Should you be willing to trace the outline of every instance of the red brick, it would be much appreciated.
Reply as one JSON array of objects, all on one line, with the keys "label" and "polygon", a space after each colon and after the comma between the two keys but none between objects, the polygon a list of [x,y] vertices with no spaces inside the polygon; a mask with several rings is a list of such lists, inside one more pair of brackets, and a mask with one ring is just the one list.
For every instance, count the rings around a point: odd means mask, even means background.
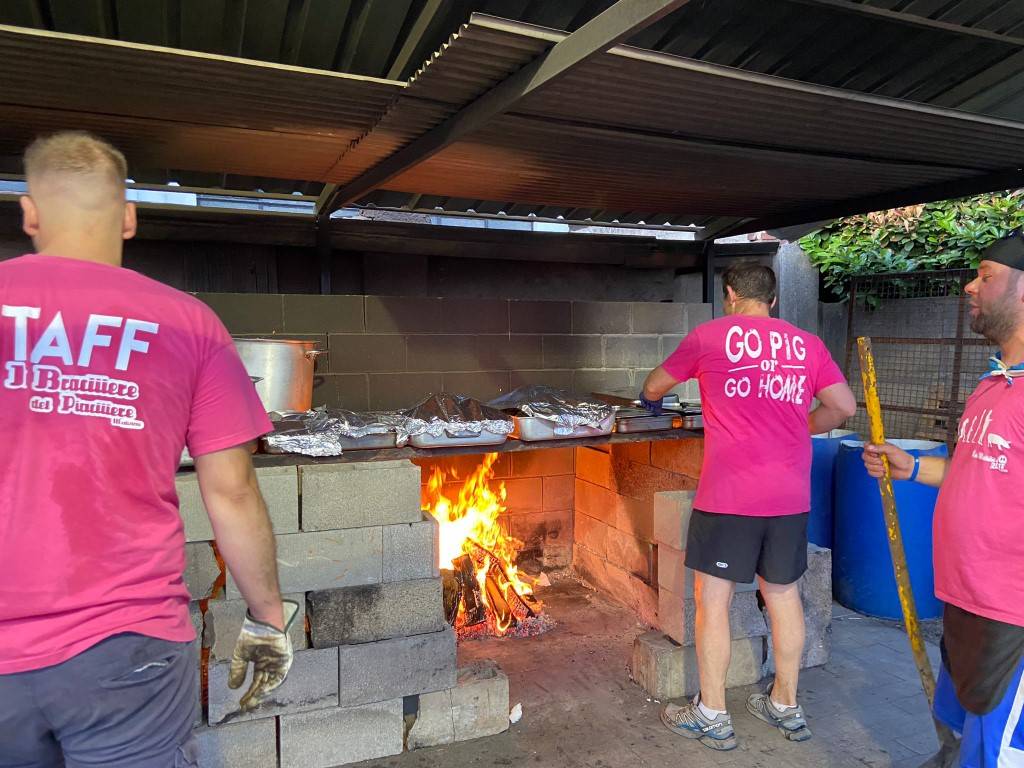
[{"label": "red brick", "polygon": [[703,456],[704,441],[700,437],[675,441],[660,441],[651,444],[651,463],[657,467],[693,478],[699,478]]},{"label": "red brick", "polygon": [[607,543],[607,558],[611,564],[620,567],[650,583],[652,574],[652,545],[615,529],[609,529]]},{"label": "red brick", "polygon": [[657,590],[646,584],[640,579],[599,557],[577,543],[574,547],[573,556],[574,569],[584,581],[637,613],[639,621],[652,625],[656,620]]},{"label": "red brick", "polygon": [[589,448],[579,448],[576,452],[576,476],[601,487],[612,489],[615,487],[612,471],[612,459],[609,453]]},{"label": "red brick", "polygon": [[608,533],[612,529],[604,523],[581,512],[577,511],[574,518],[574,537],[575,543],[585,546],[591,552],[606,558]]},{"label": "red brick", "polygon": [[539,512],[510,515],[511,535],[525,543],[525,549],[541,553],[550,547],[570,547],[573,539],[573,513],[568,510],[557,512]]},{"label": "red brick", "polygon": [[614,527],[616,518],[615,506],[612,500],[613,494],[606,489],[580,479],[576,477],[574,496],[574,505],[576,509],[609,525]]},{"label": "red brick", "polygon": [[614,465],[614,483],[613,488],[623,495],[649,501],[655,492],[670,490],[686,490],[696,488],[697,479],[685,475],[679,474],[655,467],[622,460]]},{"label": "red brick", "polygon": [[638,539],[649,542],[654,542],[654,525],[653,506],[651,500],[640,500],[625,496],[617,495],[615,510],[616,509],[615,528]]},{"label": "red brick", "polygon": [[571,473],[566,475],[548,476],[543,478],[543,506],[545,510],[553,510],[572,509],[574,502],[574,492],[575,478]]},{"label": "red brick", "polygon": [[612,455],[615,460],[628,460],[643,464],[651,464],[651,451],[652,443],[648,441],[644,442],[626,443],[613,444],[612,449]]},{"label": "red brick", "polygon": [[513,474],[520,477],[527,476],[539,476],[573,474],[574,468],[574,448],[558,448],[526,451],[509,454],[512,458]]},{"label": "red brick", "polygon": [[539,511],[543,509],[543,483],[541,478],[514,478],[503,481],[507,491],[506,505],[510,512],[516,512]]}]

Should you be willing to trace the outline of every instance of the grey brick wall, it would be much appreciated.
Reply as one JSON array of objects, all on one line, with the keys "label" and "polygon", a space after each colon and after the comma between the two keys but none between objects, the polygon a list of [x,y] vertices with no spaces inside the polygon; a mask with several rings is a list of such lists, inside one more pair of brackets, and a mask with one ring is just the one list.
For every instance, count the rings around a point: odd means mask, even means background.
[{"label": "grey brick wall", "polygon": [[[488,399],[528,382],[584,391],[638,390],[648,371],[663,360],[695,324],[711,318],[707,304],[612,301],[541,301],[378,296],[328,296],[289,294],[200,293],[199,297],[215,310],[232,333],[313,338],[331,353],[318,362],[313,404],[360,409],[409,407],[432,391],[444,390]],[[696,396],[695,382],[679,387],[681,396]]]}]

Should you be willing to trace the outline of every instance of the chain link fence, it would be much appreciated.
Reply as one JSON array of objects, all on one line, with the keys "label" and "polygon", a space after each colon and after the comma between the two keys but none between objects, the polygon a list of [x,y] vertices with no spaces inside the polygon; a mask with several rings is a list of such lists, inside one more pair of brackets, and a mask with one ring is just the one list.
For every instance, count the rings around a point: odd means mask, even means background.
[{"label": "chain link fence", "polygon": [[890,438],[921,439],[945,442],[951,451],[957,437],[957,424],[968,396],[988,367],[988,359],[995,351],[985,339],[971,332],[967,300],[962,288],[975,276],[971,270],[875,275],[858,278],[852,283],[848,314],[845,372],[860,402],[857,414],[846,426],[866,437],[870,431],[863,396],[856,338],[863,336],[871,337],[886,435]]}]

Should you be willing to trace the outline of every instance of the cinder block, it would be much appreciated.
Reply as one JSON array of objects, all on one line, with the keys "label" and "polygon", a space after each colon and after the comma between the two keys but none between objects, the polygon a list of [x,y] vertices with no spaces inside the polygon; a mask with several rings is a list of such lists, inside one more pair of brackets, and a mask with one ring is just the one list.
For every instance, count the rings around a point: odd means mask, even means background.
[{"label": "cinder block", "polygon": [[[290,534],[276,537],[279,581],[282,593],[296,593],[311,590],[379,583],[382,577],[383,540],[381,527],[362,528]],[[242,598],[237,586],[229,571],[225,596],[230,600]]]},{"label": "cinder block", "polygon": [[572,332],[576,334],[628,334],[630,330],[630,302],[573,302],[572,307]]},{"label": "cinder block", "polygon": [[252,676],[251,664],[245,682],[239,689],[228,689],[229,662],[210,665],[208,680],[209,723],[213,725],[272,717],[277,715],[337,707],[339,703],[338,653],[336,649],[298,651],[294,655],[293,664],[283,684],[269,694],[257,708],[248,712],[241,712],[239,708],[240,699],[248,689]]},{"label": "cinder block", "polygon": [[[265,501],[275,534],[295,533],[298,529],[298,469],[293,467],[256,468],[261,492]],[[197,473],[191,472],[176,475],[176,486],[179,499],[179,509],[184,525],[186,542],[214,540],[212,527],[200,492]]]},{"label": "cinder block", "polygon": [[678,334],[683,333],[687,330],[686,317],[686,311],[687,305],[673,302],[633,302],[632,307],[632,333],[637,334]]},{"label": "cinder block", "polygon": [[353,643],[362,643],[398,637],[438,632],[448,627],[443,610],[441,578],[431,578],[340,589],[316,591],[307,594],[307,607],[311,628],[311,642],[314,649]]},{"label": "cinder block", "polygon": [[685,551],[689,523],[692,512],[695,492],[687,490],[680,491],[666,491],[655,493],[653,497],[654,515],[654,531],[656,541],[660,544],[665,544],[679,551]]},{"label": "cinder block", "polygon": [[419,713],[409,733],[408,746],[410,750],[495,735],[508,729],[509,699],[508,679],[494,661],[482,661],[459,670],[457,684],[454,688],[421,696]]},{"label": "cinder block", "polygon": [[[247,611],[247,606],[244,600],[218,600],[208,602],[203,639],[204,647],[210,648],[210,663],[230,660]],[[293,600],[299,605],[299,609],[289,629],[293,650],[305,650],[308,646],[305,630],[305,595],[300,593],[284,595],[285,599]]]},{"label": "cinder block", "polygon": [[[812,544],[808,544],[808,569],[798,584],[803,606],[805,625],[805,642],[801,662],[801,668],[820,666],[828,662],[831,650],[832,591],[831,578],[831,550]],[[775,674],[774,653],[769,642],[765,668],[765,674]],[[764,616],[768,619],[767,609]]]},{"label": "cinder block", "polygon": [[[659,589],[665,589],[677,595],[687,595],[687,583],[688,570],[685,565],[685,552],[674,548],[666,544],[657,544],[657,553],[658,583]],[[692,594],[692,582],[689,588]]]},{"label": "cinder block", "polygon": [[[668,698],[693,697],[700,689],[700,681],[695,647],[678,646],[668,637],[655,632],[649,632],[638,637],[634,644],[631,672],[634,680],[653,698],[660,700]],[[731,659],[726,678],[726,688],[730,688],[754,684],[761,680],[764,655],[764,641],[761,637],[736,639],[731,642]]]},{"label": "cinder block", "polygon": [[389,701],[345,708],[338,708],[281,716],[279,720],[280,768],[324,768],[395,755],[402,753],[404,728],[403,703],[401,698]]},{"label": "cinder block", "polygon": [[[684,646],[692,646],[695,641],[696,600],[676,594],[660,587],[658,595],[659,602],[658,617],[661,629],[671,637]],[[768,634],[766,623],[758,605],[756,591],[749,589],[745,591],[737,590],[730,605],[729,616],[731,636],[734,640],[749,637],[762,637]]]},{"label": "cinder block", "polygon": [[214,728],[206,727],[198,728],[194,732],[198,753],[198,764],[204,768],[238,768],[243,765],[247,768],[277,768],[277,731],[274,719],[270,718],[224,725]]},{"label": "cinder block", "polygon": [[454,630],[450,628],[438,632],[367,643],[339,646],[339,675],[340,704],[345,707],[448,689],[456,685],[456,642]]},{"label": "cinder block", "polygon": [[299,525],[298,467],[268,467],[255,469],[262,495],[265,501],[275,534],[285,534],[298,532]]},{"label": "cinder block", "polygon": [[653,629],[637,637],[634,642],[630,668],[631,677],[651,697],[660,701],[684,696],[685,669],[684,664],[685,653],[682,647],[668,636]]},{"label": "cinder block", "polygon": [[438,521],[429,514],[424,514],[423,519],[417,523],[383,526],[383,582],[391,582],[434,577],[439,576],[438,551]]},{"label": "cinder block", "polygon": [[640,577],[650,583],[652,575],[653,545],[611,527],[608,531],[607,540],[607,558],[610,563]]},{"label": "cinder block", "polygon": [[185,544],[186,562],[183,578],[191,596],[191,600],[202,600],[211,597],[214,588],[221,574],[220,566],[217,561],[212,545],[207,542],[195,542]]},{"label": "cinder block", "polygon": [[676,473],[695,478],[700,476],[702,467],[704,447],[704,439],[691,439],[655,442],[651,443],[651,465]]},{"label": "cinder block", "polygon": [[301,472],[302,494],[302,526],[304,531],[317,531],[419,522],[421,518],[420,497],[421,474],[419,468],[406,461],[387,461],[346,464],[335,464],[304,466]]}]

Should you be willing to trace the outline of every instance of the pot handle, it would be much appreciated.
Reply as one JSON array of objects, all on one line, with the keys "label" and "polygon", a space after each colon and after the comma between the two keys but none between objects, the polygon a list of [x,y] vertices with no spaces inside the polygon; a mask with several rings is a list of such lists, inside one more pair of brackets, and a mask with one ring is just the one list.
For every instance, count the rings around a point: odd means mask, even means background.
[{"label": "pot handle", "polygon": [[318,357],[327,355],[330,353],[326,350],[309,350],[303,353],[306,357],[306,358],[315,362]]}]

